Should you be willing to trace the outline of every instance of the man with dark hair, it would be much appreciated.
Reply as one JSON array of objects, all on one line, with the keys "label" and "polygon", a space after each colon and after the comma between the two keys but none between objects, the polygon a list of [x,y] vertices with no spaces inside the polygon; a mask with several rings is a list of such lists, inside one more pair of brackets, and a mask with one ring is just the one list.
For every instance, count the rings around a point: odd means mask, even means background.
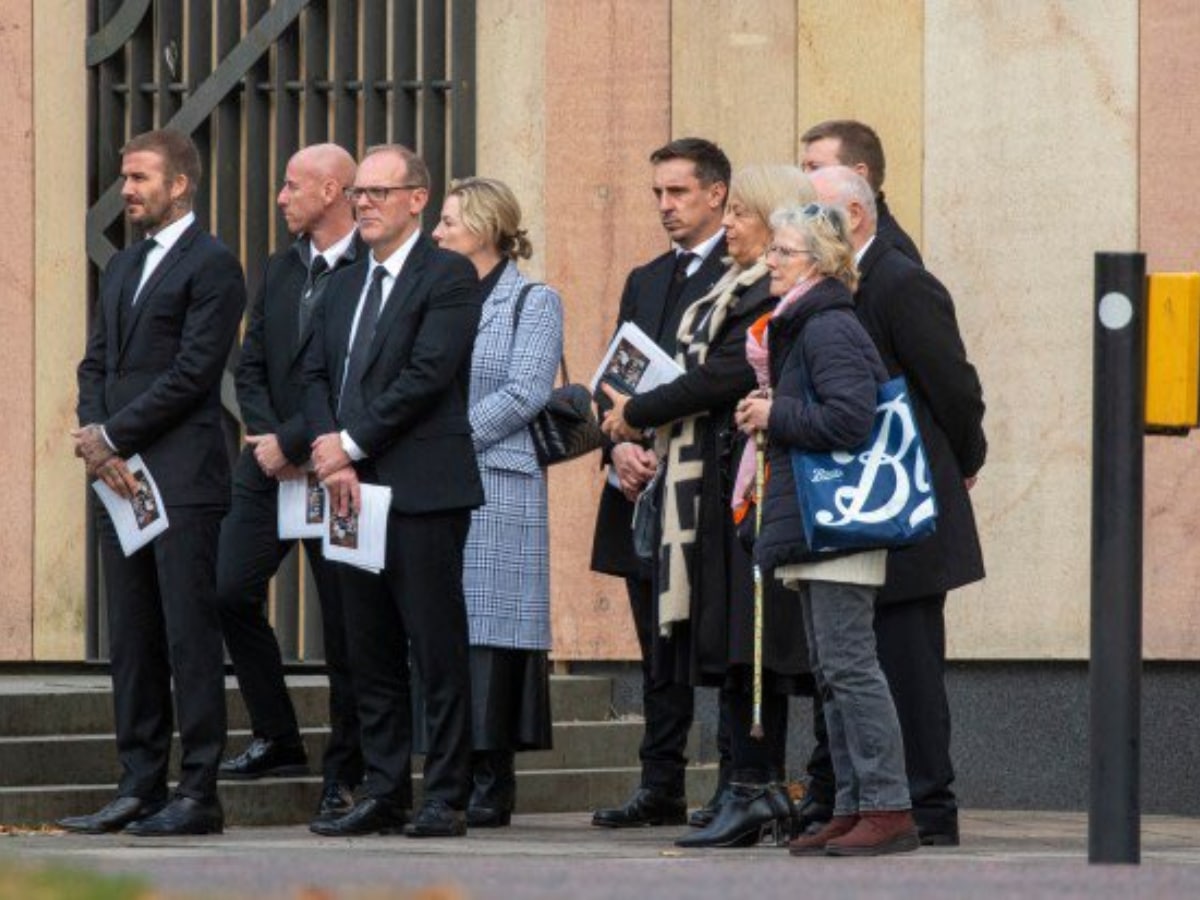
[{"label": "man with dark hair", "polygon": [[[642,770],[640,787],[624,806],[595,811],[592,824],[604,827],[679,825],[686,821],[685,748],[693,714],[693,688],[672,682],[668,673],[656,671],[654,660],[658,633],[651,563],[636,556],[631,535],[633,502],[654,475],[658,462],[653,450],[641,443],[623,442],[611,446],[605,454],[611,470],[600,501],[593,547],[592,570],[625,578],[641,653],[645,730],[640,750]],[[724,236],[721,224],[731,170],[727,156],[712,141],[685,137],[671,142],[652,153],[653,183],[661,224],[674,243],[670,250],[629,274],[621,300],[617,326],[632,320],[673,358],[676,352],[676,334],[686,307],[709,291],[723,272]]]},{"label": "man with dark hair", "polygon": [[[296,541],[278,538],[278,498],[280,481],[305,478],[313,433],[302,412],[302,361],[312,334],[312,311],[321,301],[333,273],[356,261],[367,252],[356,232],[353,210],[343,191],[354,181],[355,162],[347,151],[336,144],[318,144],[300,150],[289,160],[277,201],[295,243],[269,257],[245,335],[237,375],[238,396],[248,440],[234,471],[233,507],[222,523],[217,583],[225,640],[250,717],[254,738],[244,752],[220,765],[221,778],[244,779],[307,773],[307,757],[285,681],[279,645],[266,617],[267,584]],[[335,567],[324,559],[319,538],[303,541],[320,598],[325,658],[329,675],[330,737],[323,760],[324,787],[316,818],[343,816],[352,806],[352,790],[363,777],[357,720],[347,660],[343,614]]]},{"label": "man with dark hair", "polygon": [[923,844],[958,845],[959,839],[957,800],[952,788],[954,773],[950,752],[951,720],[944,679],[945,657],[944,607],[948,591],[984,578],[983,558],[969,491],[986,459],[987,443],[983,427],[985,407],[979,377],[967,357],[950,294],[936,278],[877,235],[871,186],[852,169],[836,165],[812,174],[819,200],[845,208],[862,280],[855,295],[856,311],[892,376],[903,375],[910,390],[938,504],[937,532],[918,544],[888,553],[886,580],[877,602],[874,626],[879,660],[889,683],[902,729],[913,814]]},{"label": "man with dark hair", "polygon": [[[328,836],[349,836],[397,830],[413,837],[463,835],[471,783],[467,613],[463,589],[463,552],[473,509],[485,501],[467,411],[471,353],[482,307],[477,274],[466,257],[436,247],[419,229],[420,216],[429,199],[428,169],[407,147],[388,145],[368,150],[348,191],[369,255],[332,275],[324,301],[313,312],[313,334],[305,359],[305,418],[313,426],[312,464],[329,493],[331,513],[344,517],[360,509],[361,482],[390,486],[384,571],[376,575],[349,565],[339,566],[346,630],[360,729],[365,775],[360,799],[345,816],[312,822],[311,831]],[[410,657],[424,689],[427,734],[422,807],[409,821],[413,801]]]},{"label": "man with dark hair", "polygon": [[[115,831],[152,836],[221,832],[224,818],[216,791],[217,772],[225,737],[224,672],[220,622],[215,598],[217,545],[221,519],[229,503],[229,464],[221,418],[220,380],[246,301],[241,264],[221,243],[201,229],[191,208],[200,172],[200,158],[190,138],[167,129],[135,137],[122,151],[122,195],[128,222],[145,232],[146,239],[112,257],[102,279],[85,356],[78,368],[78,429],[73,434],[89,478],[98,478],[121,497],[133,498],[139,487],[125,460],[138,453],[160,491],[170,527],[151,542],[126,558],[108,513],[99,507],[97,519],[107,600],[117,743],[122,772],[116,799],[94,814],[62,819],[60,826],[82,834]],[[177,719],[182,751],[179,784],[168,800],[167,771],[172,732]]]},{"label": "man with dark hair", "polygon": [[804,150],[801,164],[805,172],[811,173],[827,166],[841,165],[853,169],[868,182],[874,193],[877,212],[877,237],[890,243],[919,265],[923,265],[921,254],[909,235],[903,230],[888,208],[882,188],[886,170],[886,163],[882,144],[877,134],[869,125],[853,120],[828,120],[810,128],[800,137]]}]

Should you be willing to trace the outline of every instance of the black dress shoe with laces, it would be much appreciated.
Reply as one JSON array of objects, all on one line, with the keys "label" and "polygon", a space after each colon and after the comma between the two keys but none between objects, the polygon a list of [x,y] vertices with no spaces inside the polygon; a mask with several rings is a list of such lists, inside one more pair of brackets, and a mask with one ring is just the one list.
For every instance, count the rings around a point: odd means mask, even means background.
[{"label": "black dress shoe with laces", "polygon": [[313,822],[328,821],[346,816],[353,808],[354,804],[353,792],[347,785],[337,782],[327,782],[324,786],[317,810]]},{"label": "black dress shoe with laces", "polygon": [[397,834],[404,828],[408,814],[406,809],[385,799],[369,797],[361,800],[344,816],[328,820],[318,820],[310,823],[310,831],[318,835],[334,837],[344,837],[374,834]]},{"label": "black dress shoe with laces", "polygon": [[618,828],[675,825],[684,825],[687,819],[686,802],[684,796],[673,796],[651,788],[639,788],[628,802],[623,807],[595,810],[591,824],[599,827]]},{"label": "black dress shoe with laces", "polygon": [[174,798],[155,814],[132,822],[124,828],[123,834],[147,837],[216,834],[222,833],[224,821],[223,812],[218,799],[201,800],[181,795]]},{"label": "black dress shoe with laces", "polygon": [[119,831],[137,819],[157,813],[165,805],[163,800],[147,801],[133,796],[125,796],[116,798],[95,813],[86,815],[65,817],[55,822],[59,827],[70,832],[84,834],[101,834]]},{"label": "black dress shoe with laces", "polygon": [[463,811],[453,809],[444,801],[437,798],[429,798],[403,831],[407,837],[454,837],[466,835],[467,827],[466,815]]},{"label": "black dress shoe with laces", "polygon": [[265,777],[281,777],[300,776],[308,774],[307,753],[298,736],[290,740],[273,740],[256,737],[241,754],[221,762],[218,773],[218,778],[233,780],[250,780]]}]

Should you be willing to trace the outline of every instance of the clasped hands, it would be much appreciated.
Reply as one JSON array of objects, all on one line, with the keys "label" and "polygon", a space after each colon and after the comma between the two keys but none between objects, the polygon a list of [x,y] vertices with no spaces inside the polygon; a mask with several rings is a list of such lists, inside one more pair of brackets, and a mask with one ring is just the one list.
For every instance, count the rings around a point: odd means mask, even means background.
[{"label": "clasped hands", "polygon": [[656,454],[639,443],[644,437],[643,431],[629,425],[624,416],[624,411],[629,397],[603,382],[600,387],[613,405],[603,416],[600,428],[614,444],[611,455],[612,466],[618,477],[622,494],[632,502],[653,477],[657,469],[658,461]]},{"label": "clasped hands", "polygon": [[339,432],[330,432],[317,437],[311,444],[311,461],[315,472],[329,494],[331,511],[335,514],[344,517],[361,509],[361,492],[359,480],[351,459],[344,449]]},{"label": "clasped hands", "polygon": [[119,496],[126,499],[131,498],[138,489],[139,484],[130,471],[124,459],[117,455],[105,439],[101,426],[97,424],[89,424],[71,431],[71,437],[75,440],[74,455],[83,460],[88,477],[99,479]]},{"label": "clasped hands", "polygon": [[754,436],[757,432],[767,432],[772,402],[769,392],[762,389],[757,389],[738,402],[735,412],[735,423],[738,429],[749,436]]}]

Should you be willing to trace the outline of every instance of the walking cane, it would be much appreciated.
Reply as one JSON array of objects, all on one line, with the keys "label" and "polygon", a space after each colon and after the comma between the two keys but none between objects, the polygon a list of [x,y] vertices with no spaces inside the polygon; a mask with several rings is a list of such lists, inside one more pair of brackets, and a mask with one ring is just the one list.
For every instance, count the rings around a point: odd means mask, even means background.
[{"label": "walking cane", "polygon": [[[753,565],[754,593],[753,649],[753,706],[752,723],[750,736],[761,741],[764,736],[762,720],[763,666],[763,608],[764,602],[762,572],[756,556]],[[756,463],[755,478],[755,537],[756,543],[760,533],[762,520],[762,496],[765,480],[765,433],[758,430],[755,434]]]}]

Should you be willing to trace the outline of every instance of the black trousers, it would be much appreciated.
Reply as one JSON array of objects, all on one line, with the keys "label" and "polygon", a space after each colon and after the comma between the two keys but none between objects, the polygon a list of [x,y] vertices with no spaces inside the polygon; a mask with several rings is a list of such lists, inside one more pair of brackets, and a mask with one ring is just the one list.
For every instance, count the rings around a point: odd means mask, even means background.
[{"label": "black trousers", "polygon": [[[955,775],[950,753],[951,727],[949,706],[945,688],[945,635],[944,608],[946,595],[942,593],[897,603],[877,605],[875,619],[877,654],[890,687],[903,735],[907,773],[914,817],[922,830],[945,830],[957,825],[957,799],[951,787]],[[821,731],[814,727],[818,743],[809,762],[809,772],[813,779],[812,790],[824,799],[833,800],[832,766],[823,725],[824,717],[819,698],[814,698],[814,714]]]},{"label": "black trousers", "polygon": [[641,654],[645,730],[639,753],[642,769],[642,787],[657,789],[672,796],[683,796],[685,792],[686,747],[694,711],[694,695],[692,686],[674,683],[655,674],[654,659],[654,643],[658,639],[652,583],[648,580],[630,577],[626,581]]},{"label": "black trousers", "polygon": [[[235,482],[232,507],[222,523],[217,576],[217,592],[224,638],[248,710],[254,735],[272,740],[298,738],[298,726],[294,707],[287,691],[279,646],[266,615],[268,583],[295,542],[277,539],[277,489],[257,490]],[[303,541],[320,597],[326,667],[328,672],[331,734],[322,763],[324,780],[354,787],[362,780],[363,771],[357,716],[347,657],[344,616],[335,564],[324,561],[319,538]]]},{"label": "black trousers", "polygon": [[97,520],[106,593],[118,756],[122,771],[117,794],[153,800],[166,798],[170,745],[177,718],[182,756],[177,794],[207,801],[216,797],[217,771],[225,741],[226,719],[221,631],[215,596],[217,546],[222,510],[168,508],[169,529],[127,559],[123,554],[109,516],[100,507]]},{"label": "black trousers", "polygon": [[753,720],[753,694],[739,690],[722,690],[723,705],[728,711],[727,735],[730,753],[730,777],[733,782],[760,784],[783,780],[785,764],[789,697],[784,694],[764,691],[762,697],[761,722],[764,734],[761,738],[752,737],[751,732]]},{"label": "black trousers", "polygon": [[471,787],[471,710],[466,606],[462,588],[463,550],[470,525],[469,510],[422,515],[389,514],[385,570],[377,576],[344,564],[338,566],[345,616],[350,664],[359,718],[365,770],[364,788],[366,796],[387,799],[405,808],[412,807],[411,762],[413,740],[410,662],[421,679],[425,702],[426,750],[423,787],[425,797],[441,799],[454,809],[466,809]]}]

